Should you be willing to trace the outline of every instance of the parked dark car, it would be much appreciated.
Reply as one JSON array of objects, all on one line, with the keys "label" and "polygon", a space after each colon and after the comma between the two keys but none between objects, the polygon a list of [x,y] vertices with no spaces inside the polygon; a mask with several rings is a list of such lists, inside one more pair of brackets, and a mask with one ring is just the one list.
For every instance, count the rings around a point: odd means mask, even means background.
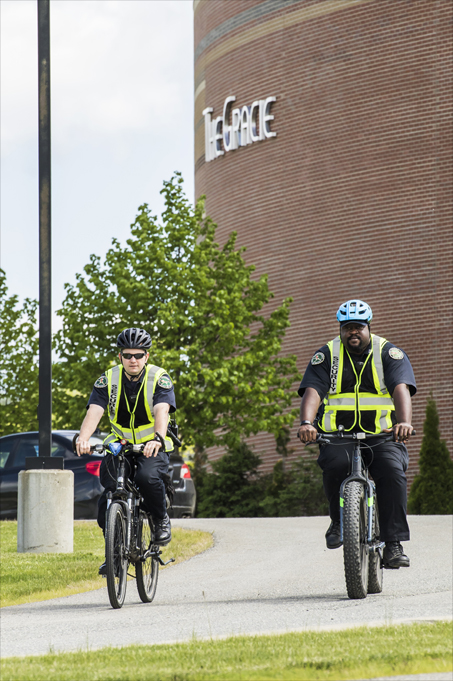
[{"label": "parked dark car", "polygon": [[[98,454],[77,456],[72,452],[72,441],[76,431],[62,430],[52,432],[52,447],[51,456],[64,457],[64,468],[74,472],[74,518],[81,519],[96,518],[98,499],[103,489],[99,480],[99,471],[103,456]],[[18,472],[25,469],[25,458],[39,455],[39,439],[38,432],[30,432],[2,436],[0,440],[0,519],[13,519],[17,517]],[[170,463],[175,491],[173,506],[169,511],[170,517],[190,517],[194,515],[196,500],[195,487],[190,475],[190,470],[180,455],[173,452],[170,456]],[[91,444],[101,444],[105,435],[94,435],[91,439]]]}]

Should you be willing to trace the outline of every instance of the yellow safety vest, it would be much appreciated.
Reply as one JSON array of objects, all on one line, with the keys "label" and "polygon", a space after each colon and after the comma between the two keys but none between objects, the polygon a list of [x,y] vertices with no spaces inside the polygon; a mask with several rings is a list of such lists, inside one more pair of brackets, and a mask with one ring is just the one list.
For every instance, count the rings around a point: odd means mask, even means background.
[{"label": "yellow safety vest", "polygon": [[[382,358],[382,350],[387,340],[372,333],[371,338],[372,348],[365,361],[359,374],[357,374],[354,364],[339,336],[328,343],[331,357],[331,383],[328,395],[324,401],[324,413],[319,424],[320,428],[325,432],[332,432],[337,430],[339,425],[345,425],[343,420],[348,423],[347,431],[358,429],[369,434],[378,434],[384,429],[392,427],[395,408],[393,400],[385,385]],[[345,351],[348,355],[356,378],[354,392],[342,392],[342,385]],[[364,370],[369,362],[371,363],[372,376],[375,392],[368,392],[361,390],[361,383]]]},{"label": "yellow safety vest", "polygon": [[[153,365],[147,365],[145,375],[137,395],[134,407],[131,412],[127,399],[125,398],[127,409],[129,413],[128,423],[119,423],[118,414],[122,388],[123,365],[118,365],[105,372],[108,382],[108,411],[112,432],[104,441],[105,445],[117,440],[125,439],[130,442],[138,444],[145,443],[153,439],[154,431],[154,415],[153,398],[157,383],[160,377],[167,372],[163,368]],[[135,412],[141,394],[143,396],[146,413],[149,421],[138,426],[135,425]],[[167,452],[172,451],[174,447],[172,440],[163,433],[160,434],[165,437],[165,447]]]}]

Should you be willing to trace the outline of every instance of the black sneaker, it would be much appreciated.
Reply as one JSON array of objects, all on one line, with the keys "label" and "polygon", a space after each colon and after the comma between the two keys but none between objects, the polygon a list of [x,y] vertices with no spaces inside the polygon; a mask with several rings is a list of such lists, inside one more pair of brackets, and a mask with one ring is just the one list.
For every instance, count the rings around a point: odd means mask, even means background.
[{"label": "black sneaker", "polygon": [[326,539],[326,545],[328,549],[335,549],[341,547],[343,542],[341,540],[340,522],[336,522],[332,521],[325,535]]},{"label": "black sneaker", "polygon": [[383,567],[389,569],[398,569],[401,567],[410,567],[410,559],[404,554],[402,544],[397,541],[386,542],[383,554]]},{"label": "black sneaker", "polygon": [[99,575],[106,576],[107,572],[107,568],[106,563],[105,561],[99,568]]},{"label": "black sneaker", "polygon": [[154,527],[155,531],[154,536],[154,542],[160,545],[164,545],[168,544],[171,540],[171,525],[169,517],[167,513],[166,516],[162,519],[154,521]]}]

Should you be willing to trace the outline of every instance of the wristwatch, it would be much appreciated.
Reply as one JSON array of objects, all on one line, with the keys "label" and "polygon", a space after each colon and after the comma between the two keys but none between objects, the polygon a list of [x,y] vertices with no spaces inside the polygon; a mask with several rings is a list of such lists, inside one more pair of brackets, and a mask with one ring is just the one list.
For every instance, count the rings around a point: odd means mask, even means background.
[{"label": "wristwatch", "polygon": [[307,420],[303,420],[302,422],[301,420],[300,426],[305,425],[311,425],[311,426],[313,425],[311,421]]}]

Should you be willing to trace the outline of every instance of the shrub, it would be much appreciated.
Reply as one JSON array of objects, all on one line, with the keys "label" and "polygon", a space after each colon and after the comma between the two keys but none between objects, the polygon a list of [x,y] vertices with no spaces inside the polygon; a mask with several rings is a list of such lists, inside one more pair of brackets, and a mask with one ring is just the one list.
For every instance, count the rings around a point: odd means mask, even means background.
[{"label": "shrub", "polygon": [[440,515],[453,513],[453,463],[446,445],[445,441],[440,439],[439,418],[435,401],[431,395],[427,400],[426,416],[423,428],[423,438],[420,451],[419,466],[420,473],[414,479],[410,492],[408,504],[409,512],[415,514],[429,514]]},{"label": "shrub", "polygon": [[[271,475],[258,474],[258,470],[261,460],[245,443],[241,443],[238,447],[231,449],[219,460],[212,464],[213,473],[206,472],[206,456],[200,454],[195,458],[194,475],[198,498],[197,513],[200,517],[275,517],[321,515],[327,514],[328,508],[322,485],[322,474],[315,461],[300,458],[289,467],[285,467],[283,457],[275,465]],[[284,453],[284,447],[277,441],[279,453]]]}]

